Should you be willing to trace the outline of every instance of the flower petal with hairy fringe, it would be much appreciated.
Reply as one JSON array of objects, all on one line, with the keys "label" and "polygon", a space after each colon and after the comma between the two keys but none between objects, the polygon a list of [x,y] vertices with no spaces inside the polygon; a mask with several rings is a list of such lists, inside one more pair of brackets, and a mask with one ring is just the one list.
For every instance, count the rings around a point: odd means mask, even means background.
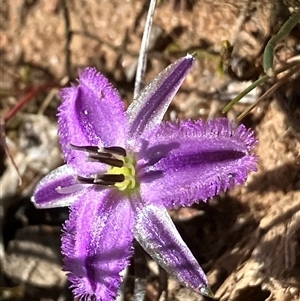
[{"label": "flower petal with hairy fringe", "polygon": [[206,200],[228,189],[233,188],[234,184],[240,184],[245,182],[248,172],[256,170],[256,163],[257,159],[251,152],[256,142],[253,132],[248,130],[242,125],[237,128],[225,118],[205,122],[201,120],[195,121],[185,121],[174,123],[163,123],[153,130],[141,136],[141,144],[139,153],[139,172],[141,196],[149,202],[162,204],[168,208],[177,208],[181,206],[188,206],[200,200]]},{"label": "flower petal with hairy fringe", "polygon": [[97,72],[95,68],[88,68],[80,72],[79,83],[78,87],[63,88],[60,94],[63,99],[63,103],[59,108],[59,133],[61,146],[67,163],[75,168],[80,170],[83,175],[87,173],[83,171],[90,171],[94,169],[97,164],[93,163],[85,162],[85,156],[83,152],[78,152],[70,147],[70,143],[74,145],[86,145],[103,146],[118,145],[124,148],[126,135],[127,121],[124,109],[124,103],[121,101],[118,93],[103,75]]},{"label": "flower petal with hairy fringe", "polygon": [[[121,281],[120,273],[128,264],[133,252],[132,244],[133,238],[132,230],[134,225],[134,217],[129,200],[121,197],[119,193],[110,190],[98,191],[94,188],[87,193],[88,197],[82,197],[72,206],[70,215],[63,228],[62,245],[62,252],[65,257],[65,269],[68,273],[69,280],[72,284],[73,290],[75,297],[90,297],[94,296],[96,301],[109,301],[114,299]],[[101,198],[101,202],[97,201]]]}]

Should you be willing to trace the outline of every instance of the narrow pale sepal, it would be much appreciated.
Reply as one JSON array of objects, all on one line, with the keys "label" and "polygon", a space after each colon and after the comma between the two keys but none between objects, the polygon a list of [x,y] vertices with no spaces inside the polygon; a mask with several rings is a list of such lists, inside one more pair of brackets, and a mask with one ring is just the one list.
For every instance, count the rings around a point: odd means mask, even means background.
[{"label": "narrow pale sepal", "polygon": [[185,121],[174,124],[170,123],[163,123],[154,130],[142,136],[139,157],[144,158],[138,161],[141,193],[142,197],[153,203],[159,202],[168,208],[176,208],[180,206],[188,206],[200,200],[206,200],[238,184],[246,182],[248,172],[256,170],[257,159],[252,153],[256,141],[253,131],[246,129],[242,124],[237,128],[226,119],[207,121]]},{"label": "narrow pale sepal", "polygon": [[[67,165],[64,165],[56,169],[51,172],[40,181],[36,187],[33,196],[31,200],[37,208],[49,208],[69,206],[78,200],[81,195],[85,194],[85,190],[88,188],[87,185],[83,186],[77,186],[75,170],[71,167]],[[68,190],[68,193],[61,193],[60,190]]]},{"label": "narrow pale sepal", "polygon": [[195,58],[191,55],[186,55],[186,56],[178,60],[169,66],[156,77],[152,80],[150,84],[144,88],[138,96],[129,107],[126,112],[129,120],[129,137],[132,139],[142,134],[145,130],[149,130],[162,121],[164,115],[172,100],[185,78],[188,72],[193,65]]},{"label": "narrow pale sepal", "polygon": [[101,191],[92,188],[89,192],[71,207],[69,219],[66,222],[63,229],[62,244],[62,252],[64,256],[64,270],[68,272],[68,279],[72,283],[71,287],[75,297],[85,300],[108,301],[114,300],[122,279],[119,273],[129,264],[129,260],[133,252],[132,247],[134,218],[129,200],[122,198],[117,192],[108,189]]},{"label": "narrow pale sepal", "polygon": [[136,210],[137,222],[134,231],[134,235],[136,239],[150,256],[172,276],[176,278],[181,283],[187,287],[192,289],[200,293],[204,291],[208,286],[208,281],[202,269],[185,243],[182,239],[170,217],[170,216],[166,209],[162,206],[148,205],[141,200],[138,202],[134,203],[134,210]]}]

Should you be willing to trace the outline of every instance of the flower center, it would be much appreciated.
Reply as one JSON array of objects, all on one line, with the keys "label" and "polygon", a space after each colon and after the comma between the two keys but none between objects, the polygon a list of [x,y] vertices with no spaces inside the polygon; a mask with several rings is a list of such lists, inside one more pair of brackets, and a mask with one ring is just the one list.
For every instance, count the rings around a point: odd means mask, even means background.
[{"label": "flower center", "polygon": [[85,177],[77,176],[78,182],[85,184],[96,184],[106,186],[114,186],[121,191],[130,191],[137,187],[138,183],[136,179],[135,165],[135,161],[133,157],[127,155],[125,149],[118,147],[113,146],[113,147],[100,148],[95,146],[79,146],[71,145],[72,149],[88,152],[87,160],[90,161],[103,163],[108,165],[107,172],[103,174],[99,174],[89,177]]},{"label": "flower center", "polygon": [[136,175],[135,168],[135,163],[133,158],[129,156],[123,158],[124,163],[123,167],[108,167],[107,174],[110,175],[110,174],[115,175],[124,175],[124,181],[120,182],[117,182],[113,185],[115,186],[121,191],[134,189],[137,185],[137,182],[135,176]]}]

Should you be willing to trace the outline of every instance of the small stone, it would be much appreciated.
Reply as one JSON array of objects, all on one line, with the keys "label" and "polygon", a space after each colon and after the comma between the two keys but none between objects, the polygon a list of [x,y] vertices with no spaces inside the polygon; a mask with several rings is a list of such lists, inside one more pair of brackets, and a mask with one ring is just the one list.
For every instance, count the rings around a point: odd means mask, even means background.
[{"label": "small stone", "polygon": [[28,226],[18,231],[18,232],[14,240],[10,241],[3,266],[4,273],[10,278],[17,282],[28,284],[34,286],[46,288],[57,287],[63,287],[66,282],[66,278],[65,274],[61,269],[60,236],[60,227],[40,226]]}]

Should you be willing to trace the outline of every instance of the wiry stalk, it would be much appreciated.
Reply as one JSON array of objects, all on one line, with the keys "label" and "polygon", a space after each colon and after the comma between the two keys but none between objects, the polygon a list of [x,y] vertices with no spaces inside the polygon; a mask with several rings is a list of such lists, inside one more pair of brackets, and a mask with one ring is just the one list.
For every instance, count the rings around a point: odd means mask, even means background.
[{"label": "wiry stalk", "polygon": [[[153,20],[153,17],[156,5],[156,0],[151,0],[148,11],[145,27],[142,40],[138,62],[135,82],[134,93],[134,100],[139,93],[141,89],[144,76],[146,68],[148,48]],[[144,254],[141,249],[139,252],[135,252],[134,259],[134,264],[135,276],[136,276],[134,284],[134,301],[142,301],[145,299],[146,289],[146,281],[145,276],[141,269],[144,269],[143,265],[145,265],[145,258]]]}]

